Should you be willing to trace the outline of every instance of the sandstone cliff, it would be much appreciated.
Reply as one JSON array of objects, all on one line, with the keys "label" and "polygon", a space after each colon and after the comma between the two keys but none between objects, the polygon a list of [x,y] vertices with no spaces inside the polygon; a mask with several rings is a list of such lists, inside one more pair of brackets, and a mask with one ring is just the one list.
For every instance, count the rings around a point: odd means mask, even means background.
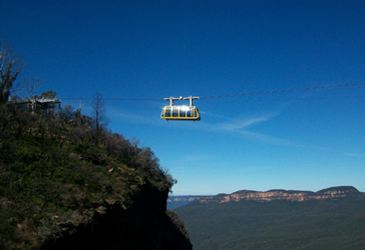
[{"label": "sandstone cliff", "polygon": [[356,188],[349,186],[340,186],[321,190],[316,192],[306,191],[286,190],[278,189],[270,190],[262,192],[261,191],[243,190],[235,192],[231,194],[220,194],[216,196],[207,197],[198,199],[198,202],[203,203],[214,202],[218,203],[222,203],[240,201],[246,200],[247,201],[259,201],[266,202],[264,201],[283,200],[294,201],[321,200],[336,199],[340,199],[351,196],[362,195]]}]

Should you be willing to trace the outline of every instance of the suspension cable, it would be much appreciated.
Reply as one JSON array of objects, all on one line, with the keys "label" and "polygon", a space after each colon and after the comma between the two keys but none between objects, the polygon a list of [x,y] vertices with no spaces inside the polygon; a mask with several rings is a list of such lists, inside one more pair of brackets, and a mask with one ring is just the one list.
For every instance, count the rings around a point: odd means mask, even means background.
[{"label": "suspension cable", "polygon": [[[365,83],[341,83],[339,84],[334,84],[314,85],[302,87],[297,87],[281,88],[265,90],[250,90],[237,92],[233,92],[219,95],[201,96],[200,95],[200,99],[204,100],[223,99],[245,97],[256,97],[267,96],[282,95],[294,93],[305,93],[325,91],[331,90],[344,89],[365,88]],[[103,100],[108,101],[135,101],[139,102],[154,101],[160,101],[164,98],[152,97],[104,97]],[[68,100],[76,100],[85,101],[90,100],[93,98],[81,97],[63,97],[59,99]]]}]

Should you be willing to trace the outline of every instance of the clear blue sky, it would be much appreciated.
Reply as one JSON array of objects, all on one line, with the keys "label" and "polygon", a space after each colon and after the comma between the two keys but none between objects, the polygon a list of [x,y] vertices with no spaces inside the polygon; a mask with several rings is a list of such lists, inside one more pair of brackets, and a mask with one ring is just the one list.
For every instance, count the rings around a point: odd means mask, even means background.
[{"label": "clear blue sky", "polygon": [[[24,64],[22,79],[39,78],[43,83],[38,90],[56,89],[60,97],[91,97],[98,91],[105,97],[159,97],[186,95],[208,96],[249,90],[256,91],[327,84],[365,83],[365,1],[157,1],[35,1],[1,0],[0,5],[0,40],[10,45]],[[165,102],[108,101],[106,105],[110,128],[128,138],[138,139],[142,145],[151,147],[159,158],[161,163],[178,181],[173,194],[210,194],[247,189],[263,190],[275,188],[316,190],[335,185],[352,185],[365,192],[365,88],[352,88],[302,93],[296,93],[268,96],[202,100],[198,102],[203,115],[201,122],[189,123],[164,122],[159,119],[160,108]],[[74,101],[73,106],[81,105],[86,113],[89,109],[89,103]]]}]

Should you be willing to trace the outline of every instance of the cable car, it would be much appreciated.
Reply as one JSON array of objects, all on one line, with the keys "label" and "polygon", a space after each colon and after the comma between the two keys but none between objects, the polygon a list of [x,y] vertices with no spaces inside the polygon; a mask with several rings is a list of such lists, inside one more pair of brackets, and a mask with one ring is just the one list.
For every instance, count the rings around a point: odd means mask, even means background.
[{"label": "cable car", "polygon": [[[199,121],[200,119],[200,113],[198,108],[193,104],[193,100],[198,99],[200,98],[198,97],[192,97],[194,96],[185,97],[179,96],[181,97],[174,97],[164,98],[164,100],[168,100],[169,101],[169,105],[163,107],[162,110],[161,115],[161,119],[166,120],[172,120]],[[174,105],[174,100],[189,100],[189,105]]]}]

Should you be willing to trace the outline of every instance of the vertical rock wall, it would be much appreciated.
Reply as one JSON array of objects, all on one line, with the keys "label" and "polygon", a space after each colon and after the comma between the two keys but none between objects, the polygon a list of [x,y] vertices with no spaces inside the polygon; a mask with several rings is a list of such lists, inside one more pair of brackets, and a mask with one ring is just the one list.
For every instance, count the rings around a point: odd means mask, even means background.
[{"label": "vertical rock wall", "polygon": [[118,205],[108,206],[102,214],[98,213],[89,223],[78,226],[67,231],[60,237],[47,240],[41,248],[45,250],[84,249],[114,249],[137,250],[183,250],[192,249],[192,245],[184,232],[183,226],[166,213],[166,203],[168,192],[162,192],[146,184],[133,198],[133,204],[126,209]]}]

